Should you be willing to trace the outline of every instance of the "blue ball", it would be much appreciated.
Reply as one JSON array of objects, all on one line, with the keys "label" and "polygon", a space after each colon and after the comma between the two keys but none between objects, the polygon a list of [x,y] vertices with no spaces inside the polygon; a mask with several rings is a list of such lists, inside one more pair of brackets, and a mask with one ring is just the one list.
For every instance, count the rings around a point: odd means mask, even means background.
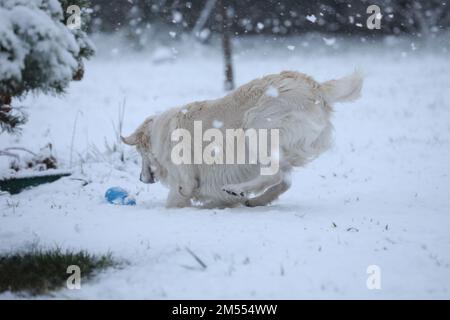
[{"label": "blue ball", "polygon": [[126,190],[120,187],[112,187],[108,189],[107,190],[105,194],[105,198],[108,202],[112,204],[127,205],[136,205],[136,203],[135,199],[131,196],[129,194]]}]

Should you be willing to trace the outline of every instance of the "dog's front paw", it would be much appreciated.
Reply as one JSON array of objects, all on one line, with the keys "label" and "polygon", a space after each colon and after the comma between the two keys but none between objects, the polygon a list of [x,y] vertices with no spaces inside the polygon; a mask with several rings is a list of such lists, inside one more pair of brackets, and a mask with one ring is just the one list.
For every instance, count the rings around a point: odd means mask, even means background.
[{"label": "dog's front paw", "polygon": [[237,187],[234,185],[226,185],[221,189],[225,192],[233,196],[240,197],[244,197],[246,196],[245,192],[241,190]]}]

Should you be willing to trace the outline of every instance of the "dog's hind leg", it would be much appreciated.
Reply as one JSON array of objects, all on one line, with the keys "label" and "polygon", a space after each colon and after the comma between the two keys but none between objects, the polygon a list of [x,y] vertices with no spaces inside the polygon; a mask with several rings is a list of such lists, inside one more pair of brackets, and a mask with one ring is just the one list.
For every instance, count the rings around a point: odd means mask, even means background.
[{"label": "dog's hind leg", "polygon": [[244,204],[249,207],[264,206],[276,200],[280,195],[288,190],[290,186],[290,182],[283,180],[282,182],[267,189],[262,195],[246,200]]},{"label": "dog's hind leg", "polygon": [[271,187],[280,184],[283,180],[280,170],[277,174],[273,175],[261,175],[254,179],[247,182],[236,184],[232,184],[223,186],[222,190],[227,193],[234,196],[239,197],[245,198],[252,194],[259,194],[265,191]]}]

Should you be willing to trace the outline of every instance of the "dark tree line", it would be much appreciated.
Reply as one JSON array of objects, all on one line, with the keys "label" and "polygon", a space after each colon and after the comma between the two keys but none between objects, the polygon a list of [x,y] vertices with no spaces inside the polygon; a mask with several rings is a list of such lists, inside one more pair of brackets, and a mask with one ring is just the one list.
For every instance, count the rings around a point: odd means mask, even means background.
[{"label": "dark tree line", "polygon": [[[369,5],[376,4],[381,8],[382,20],[381,29],[377,30],[378,34],[412,34],[420,36],[427,36],[442,31],[450,26],[450,0],[442,0],[321,0],[317,1],[301,0],[227,0],[223,1],[232,13],[230,29],[233,35],[260,34],[288,35],[316,31],[328,33],[355,34],[374,34],[373,30],[365,28],[368,15],[365,11]],[[154,28],[158,26],[169,26],[178,33],[191,32],[196,25],[208,0],[193,0],[189,1],[173,0],[144,0],[124,1],[94,0],[94,14],[93,27],[102,31],[114,31],[126,28],[138,34],[149,28]],[[202,30],[206,36],[213,32],[220,32],[220,6],[216,5],[209,15]]]}]

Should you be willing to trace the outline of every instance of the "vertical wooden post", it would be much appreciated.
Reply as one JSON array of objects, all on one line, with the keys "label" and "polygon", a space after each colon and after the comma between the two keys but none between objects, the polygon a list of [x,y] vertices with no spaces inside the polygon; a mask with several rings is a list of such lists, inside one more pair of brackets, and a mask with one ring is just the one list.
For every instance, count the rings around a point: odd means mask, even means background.
[{"label": "vertical wooden post", "polygon": [[226,5],[227,0],[219,0],[220,11],[221,19],[222,43],[224,57],[225,67],[225,90],[229,91],[234,89],[234,82],[232,60],[232,55],[230,39],[230,27],[231,27],[230,23],[229,10],[227,3]]}]

